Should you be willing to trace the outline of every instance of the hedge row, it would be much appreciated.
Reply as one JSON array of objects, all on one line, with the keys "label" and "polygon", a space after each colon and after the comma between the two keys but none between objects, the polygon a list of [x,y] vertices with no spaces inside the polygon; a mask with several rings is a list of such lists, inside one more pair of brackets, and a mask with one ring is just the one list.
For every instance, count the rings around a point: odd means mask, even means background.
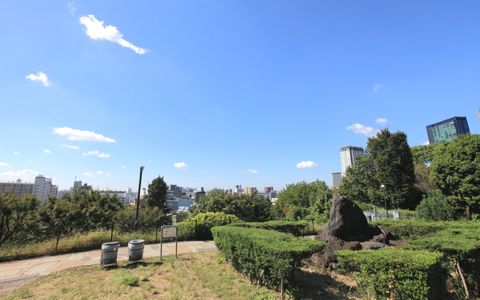
[{"label": "hedge row", "polygon": [[445,286],[446,271],[442,267],[442,253],[423,251],[413,251],[391,248],[386,248],[378,251],[366,250],[361,251],[343,250],[337,251],[336,255],[339,262],[339,269],[349,272],[353,272],[358,275],[360,289],[365,293],[368,298],[383,299],[443,299],[446,291]]},{"label": "hedge row", "polygon": [[293,234],[295,236],[301,236],[304,231],[310,224],[308,221],[287,221],[273,220],[275,221],[259,222],[237,223],[230,225],[233,226],[249,228],[255,228],[269,230],[273,230],[281,232]]},{"label": "hedge row", "polygon": [[[406,240],[407,244],[403,247],[409,250],[418,250],[437,251],[443,253],[448,264],[450,273],[456,273],[458,276],[450,278],[450,284],[457,293],[462,296],[466,296],[465,285],[466,284],[470,294],[477,296],[480,295],[480,222],[474,222],[459,221],[449,222],[414,221],[384,221],[376,223],[398,237]],[[459,279],[463,276],[465,280],[465,284]]]},{"label": "hedge row", "polygon": [[299,267],[302,259],[309,257],[313,254],[323,249],[324,244],[316,241],[294,237],[293,235],[276,231],[253,228],[246,228],[235,226],[212,227],[213,238],[217,246],[223,253],[226,259],[229,260],[236,269],[247,276],[253,281],[271,288],[276,288],[283,291],[293,279],[294,270]]}]

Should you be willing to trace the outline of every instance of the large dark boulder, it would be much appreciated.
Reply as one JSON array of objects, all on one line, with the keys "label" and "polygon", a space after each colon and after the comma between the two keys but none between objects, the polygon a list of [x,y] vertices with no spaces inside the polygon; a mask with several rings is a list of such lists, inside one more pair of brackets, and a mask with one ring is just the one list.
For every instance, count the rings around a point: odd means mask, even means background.
[{"label": "large dark boulder", "polygon": [[330,210],[330,217],[328,222],[321,235],[322,239],[327,241],[333,237],[345,241],[357,241],[361,242],[369,240],[376,233],[378,234],[374,228],[370,227],[366,218],[361,209],[352,201],[346,197],[336,195],[333,200],[332,206]]}]

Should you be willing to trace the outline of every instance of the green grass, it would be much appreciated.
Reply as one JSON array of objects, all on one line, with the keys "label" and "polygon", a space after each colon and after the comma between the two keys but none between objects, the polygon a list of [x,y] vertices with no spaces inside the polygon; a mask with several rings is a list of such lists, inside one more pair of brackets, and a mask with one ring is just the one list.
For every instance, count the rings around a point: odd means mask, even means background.
[{"label": "green grass", "polygon": [[162,263],[158,262],[158,258],[135,264],[122,263],[116,268],[104,269],[98,266],[83,267],[55,273],[32,282],[20,290],[8,295],[6,299],[23,299],[29,297],[36,299],[277,299],[281,297],[279,293],[253,284],[238,273],[216,253],[199,253],[179,256],[179,260],[174,261],[173,257],[166,257]]}]

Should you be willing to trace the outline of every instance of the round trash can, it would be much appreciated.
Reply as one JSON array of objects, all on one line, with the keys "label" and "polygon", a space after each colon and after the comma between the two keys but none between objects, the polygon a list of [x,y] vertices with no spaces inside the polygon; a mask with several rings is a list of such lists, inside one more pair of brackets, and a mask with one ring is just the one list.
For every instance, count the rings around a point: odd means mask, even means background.
[{"label": "round trash can", "polygon": [[101,250],[101,260],[100,262],[102,266],[104,265],[108,265],[117,264],[117,259],[118,249],[120,245],[121,244],[117,241],[113,242],[110,242],[102,243]]},{"label": "round trash can", "polygon": [[144,240],[138,239],[140,240],[133,240],[129,241],[128,245],[129,261],[137,261],[142,259],[143,257],[144,244]]}]

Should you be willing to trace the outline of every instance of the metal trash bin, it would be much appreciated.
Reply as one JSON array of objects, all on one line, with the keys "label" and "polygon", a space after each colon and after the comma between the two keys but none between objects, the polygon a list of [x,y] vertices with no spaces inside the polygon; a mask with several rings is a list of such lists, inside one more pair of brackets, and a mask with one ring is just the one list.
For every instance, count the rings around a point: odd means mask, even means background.
[{"label": "metal trash bin", "polygon": [[144,244],[144,240],[138,239],[140,240],[133,240],[129,241],[128,246],[129,261],[137,261],[142,259],[143,257]]},{"label": "metal trash bin", "polygon": [[119,249],[120,245],[121,244],[117,241],[113,242],[110,242],[102,243],[101,250],[101,258],[100,260],[101,266],[108,265],[117,264],[118,247]]}]

